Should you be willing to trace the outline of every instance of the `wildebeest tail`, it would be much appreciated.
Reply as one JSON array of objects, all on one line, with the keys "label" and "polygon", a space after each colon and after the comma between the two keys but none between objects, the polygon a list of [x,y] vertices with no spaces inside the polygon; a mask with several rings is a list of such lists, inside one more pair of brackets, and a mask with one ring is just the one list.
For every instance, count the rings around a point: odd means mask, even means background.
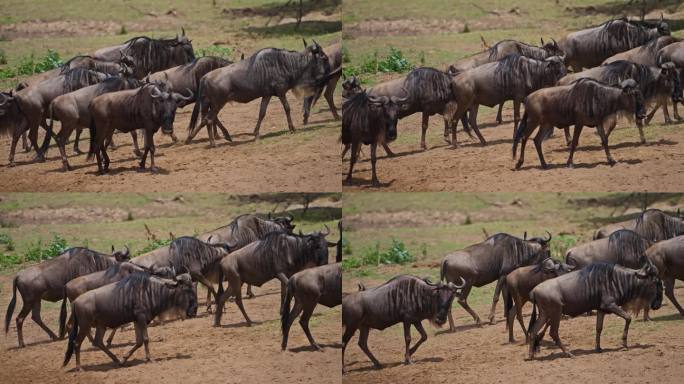
[{"label": "wildebeest tail", "polygon": [[518,126],[515,131],[513,139],[512,155],[514,160],[516,157],[517,147],[527,128],[528,111],[525,111],[520,121]]},{"label": "wildebeest tail", "polygon": [[202,108],[203,100],[202,93],[204,78],[200,79],[200,80],[197,92],[195,104],[193,108],[189,125],[188,130],[190,131],[196,127],[199,113]]},{"label": "wildebeest tail", "polygon": [[89,151],[87,156],[87,160],[91,160],[95,154],[96,150],[95,151],[96,143],[96,130],[95,121],[93,117],[91,116],[90,124],[89,126],[90,140],[90,144]]},{"label": "wildebeest tail", "polygon": [[289,316],[290,312],[290,303],[292,298],[294,294],[294,279],[290,278],[286,287],[285,295],[285,299],[281,308],[281,329],[283,334],[285,334],[287,325],[290,320]]},{"label": "wildebeest tail", "polygon": [[68,299],[67,296],[66,292],[66,288],[64,288],[64,295],[60,310],[59,323],[59,337],[60,339],[64,338],[66,331],[66,322],[67,314],[66,303]]},{"label": "wildebeest tail", "polygon": [[529,297],[533,304],[533,308],[532,312],[528,326],[527,333],[528,337],[530,337],[534,338],[534,342],[533,346],[534,350],[538,350],[540,345],[541,340],[540,339],[537,335],[531,333],[532,330],[537,319],[537,306],[532,295]]},{"label": "wildebeest tail", "polygon": [[16,293],[18,277],[16,275],[13,281],[13,293],[12,298],[8,306],[6,314],[5,323],[5,333],[7,333],[9,329],[9,326],[12,315],[15,308],[16,302]]},{"label": "wildebeest tail", "polygon": [[75,348],[76,340],[78,333],[78,319],[76,315],[75,308],[74,304],[72,302],[72,314],[73,322],[72,327],[70,331],[67,349],[65,353],[65,359],[64,357],[63,367],[67,365],[70,360]]},{"label": "wildebeest tail", "polygon": [[504,279],[502,286],[502,292],[504,300],[504,314],[507,321],[507,325],[508,325],[509,315],[509,313],[513,306],[513,303],[512,296],[508,287],[507,286],[506,282]]},{"label": "wildebeest tail", "polygon": [[445,280],[445,276],[446,260],[443,260],[440,266],[440,281],[444,282]]},{"label": "wildebeest tail", "polygon": [[218,297],[222,295],[224,293],[223,282],[224,274],[223,276],[223,271],[220,265],[218,267],[218,289],[215,300],[218,300]]}]

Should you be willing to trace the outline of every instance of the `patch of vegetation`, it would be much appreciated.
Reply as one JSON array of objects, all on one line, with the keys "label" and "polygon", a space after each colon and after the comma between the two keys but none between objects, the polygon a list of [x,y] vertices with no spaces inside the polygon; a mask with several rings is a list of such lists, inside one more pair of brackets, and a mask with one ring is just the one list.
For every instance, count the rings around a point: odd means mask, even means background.
[{"label": "patch of vegetation", "polygon": [[42,240],[40,240],[36,243],[30,245],[24,256],[24,262],[38,262],[56,257],[69,248],[66,240],[55,233],[52,240],[47,244],[43,244]]},{"label": "patch of vegetation", "polygon": [[562,234],[553,237],[550,245],[550,249],[551,257],[558,260],[564,260],[567,250],[577,244],[577,237],[573,235],[566,234]]},{"label": "patch of vegetation", "polygon": [[161,247],[169,245],[173,240],[171,239],[151,239],[153,240],[149,240],[147,244],[137,253],[137,255],[146,254],[144,253],[150,252]]},{"label": "patch of vegetation", "polygon": [[7,59],[5,51],[2,49],[0,49],[0,64],[7,64]]},{"label": "patch of vegetation", "polygon": [[4,245],[6,251],[14,251],[15,248],[13,240],[9,234],[0,234],[0,245]]},{"label": "patch of vegetation", "polygon": [[120,35],[124,35],[128,33],[127,29],[126,29],[125,25],[122,24],[120,29],[118,33]]},{"label": "patch of vegetation", "polygon": [[36,58],[33,52],[30,56],[22,58],[19,64],[13,68],[9,67],[0,69],[0,78],[12,78],[18,76],[30,75],[47,71],[61,66],[63,62],[59,54],[55,51],[48,49],[46,54],[42,57]]},{"label": "patch of vegetation", "polygon": [[195,51],[195,57],[213,56],[220,57],[226,59],[232,59],[232,54],[233,56],[234,50],[229,47],[225,47],[217,45],[212,45],[206,48],[201,48]]},{"label": "patch of vegetation", "polygon": [[381,251],[379,243],[376,242],[374,247],[366,249],[360,258],[352,257],[344,259],[342,265],[344,270],[355,269],[364,266],[378,266],[382,264],[405,264],[414,261],[415,257],[411,254],[402,241],[392,238],[392,245],[385,251]]},{"label": "patch of vegetation", "polygon": [[[375,74],[380,72],[385,73],[395,72],[396,73],[403,73],[411,70],[416,67],[403,55],[402,51],[393,47],[389,47],[389,53],[385,58],[380,57],[378,51],[374,52],[373,56],[365,58],[365,60],[358,66],[347,65],[343,69],[345,76],[357,76],[363,74]],[[347,53],[347,60],[349,60],[349,56]]]}]

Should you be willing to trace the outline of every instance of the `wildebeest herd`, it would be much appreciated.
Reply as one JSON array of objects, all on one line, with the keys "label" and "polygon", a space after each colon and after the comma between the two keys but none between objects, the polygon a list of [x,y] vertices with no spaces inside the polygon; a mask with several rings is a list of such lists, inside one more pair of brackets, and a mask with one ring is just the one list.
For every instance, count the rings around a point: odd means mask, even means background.
[{"label": "wildebeest herd", "polygon": [[[518,144],[522,147],[515,168],[520,169],[524,162],[525,146],[529,137],[539,128],[533,140],[542,168],[548,168],[542,152],[542,142],[553,134],[554,128],[563,128],[569,152],[567,167],[573,167],[573,157],[583,126],[595,127],[610,166],[616,164],[608,149],[608,138],[621,115],[636,121],[641,143],[645,142],[642,124],[648,124],[657,110],[662,108],[666,124],[672,122],[668,110],[668,102],[673,103],[675,119],[680,120],[676,105],[683,101],[681,80],[684,63],[684,42],[670,35],[669,27],[662,17],[655,23],[629,20],[625,18],[610,20],[598,26],[571,33],[559,40],[542,41],[539,47],[512,40],[500,41],[483,51],[455,62],[443,70],[426,67],[415,68],[405,76],[364,89],[356,77],[344,80],[342,141],[345,147],[342,156],[351,148],[349,171],[344,183],[351,184],[353,168],[363,144],[371,146],[372,184],[378,187],[379,181],[376,175],[376,146],[381,144],[389,157],[393,156],[388,144],[397,138],[397,123],[399,119],[418,112],[422,113],[421,148],[426,149],[425,137],[430,115],[441,114],[444,120],[444,140],[455,148],[458,144],[456,132],[459,120],[468,136],[473,131],[482,145],[487,144],[478,127],[477,114],[479,105],[499,106],[496,122],[502,123],[501,108],[506,101],[513,100],[514,118],[512,153],[515,160]],[[524,103],[524,114],[520,117],[520,105]],[[647,114],[646,108],[653,104],[653,111]],[[574,133],[570,135],[570,127],[574,127]]]},{"label": "wildebeest herd", "polygon": [[[281,306],[276,309],[280,314],[282,333],[281,349],[286,350],[290,327],[295,319],[300,316],[300,323],[313,349],[321,350],[309,330],[309,320],[317,304],[333,307],[341,304],[341,254],[342,228],[339,222],[340,237],[337,242],[327,241],[330,229],[305,234],[292,232],[295,227],[292,216],[276,217],[246,214],[237,217],[227,225],[194,237],[186,236],[175,238],[170,244],[133,258],[128,249],[105,254],[86,248],[70,248],[57,257],[26,268],[17,273],[12,282],[12,297],[5,316],[5,333],[9,330],[19,291],[23,304],[15,320],[19,347],[24,347],[23,324],[27,314],[54,340],[68,338],[63,364],[67,365],[75,353],[77,371],[81,369],[80,351],[83,340],[87,337],[93,345],[103,351],[117,364],[124,364],[139,347],[144,346],[146,360],[151,361],[147,326],[154,320],[159,324],[172,320],[195,317],[198,309],[197,282],[208,288],[207,309],[209,313],[212,299],[216,302],[214,326],[220,324],[225,301],[232,295],[248,326],[252,324],[242,303],[241,286],[245,283],[258,286],[276,278],[281,282]],[[121,359],[109,351],[116,329],[132,323],[135,329],[136,343]],[[57,335],[44,323],[40,316],[42,299],[53,302],[62,301]],[[329,247],[338,249],[335,263],[328,263]],[[105,343],[104,338],[107,328],[113,330]],[[229,285],[226,291],[223,287],[224,280]]]},{"label": "wildebeest herd", "polygon": [[[81,154],[78,143],[82,129],[87,128],[90,134],[89,159],[96,156],[99,174],[107,173],[110,161],[107,149],[114,146],[113,137],[114,132],[131,133],[135,152],[140,159],[140,169],[145,169],[146,157],[150,156],[150,170],[156,173],[154,134],[160,129],[175,142],[174,121],[177,108],[195,103],[185,143],[189,144],[203,126],[207,126],[210,145],[214,147],[218,127],[226,140],[232,141],[230,134],[217,115],[227,102],[247,103],[261,97],[261,105],[253,136],[258,139],[260,126],[271,98],[278,97],[286,113],[289,130],[295,132],[286,95],[289,90],[304,100],[304,125],[308,122],[311,108],[323,93],[335,119],[339,118],[332,96],[341,72],[341,43],[336,43],[324,48],[314,41],[299,52],[276,48],[262,48],[251,56],[235,62],[218,57],[195,57],[193,46],[184,31],[173,39],[155,39],[143,36],[133,38],[119,45],[100,49],[88,55],[74,57],[58,68],[35,75],[17,85],[15,89],[0,93],[0,132],[11,135],[12,139],[8,164],[13,167],[17,142],[23,137],[24,150],[36,150],[35,161],[43,161],[53,137],[60,151],[64,171],[71,170],[65,147],[75,129],[74,153]],[[144,134],[144,152],[139,151],[136,130]],[[46,130],[45,140],[39,146],[38,139],[39,126]],[[54,132],[54,120],[61,123],[60,132]],[[27,132],[30,143],[25,142]]]},{"label": "wildebeest herd", "polygon": [[[454,299],[480,324],[480,318],[468,304],[467,299],[472,287],[497,282],[489,318],[490,324],[495,324],[495,311],[499,296],[503,293],[509,343],[514,341],[514,319],[518,319],[529,348],[528,357],[533,359],[548,328],[551,338],[567,357],[573,357],[561,342],[559,331],[562,315],[571,317],[597,310],[597,321],[595,349],[601,351],[600,338],[605,314],[614,314],[626,320],[621,344],[627,349],[627,336],[632,316],[628,313],[644,311],[644,320],[650,320],[649,310],[657,310],[662,306],[663,292],[683,317],[684,311],[674,296],[674,280],[684,280],[684,217],[671,215],[656,209],[648,209],[632,220],[603,227],[596,231],[593,241],[568,249],[563,262],[552,259],[550,253],[551,236],[527,238],[527,233],[521,238],[503,232],[490,236],[484,241],[448,254],[443,258],[440,269],[440,282],[434,283],[427,279],[406,275],[400,275],[377,287],[367,289],[360,283],[358,292],[349,293],[342,299],[343,325],[343,372],[345,348],[356,332],[360,332],[358,345],[377,368],[381,365],[369,350],[367,342],[370,329],[383,329],[399,323],[403,324],[405,344],[404,362],[410,365],[412,356],[428,336],[420,322],[425,319],[440,326],[449,320],[450,330],[455,331],[450,307]],[[533,302],[533,310],[528,326],[523,323],[522,308],[527,301]],[[421,338],[411,347],[410,326],[416,327]]]}]

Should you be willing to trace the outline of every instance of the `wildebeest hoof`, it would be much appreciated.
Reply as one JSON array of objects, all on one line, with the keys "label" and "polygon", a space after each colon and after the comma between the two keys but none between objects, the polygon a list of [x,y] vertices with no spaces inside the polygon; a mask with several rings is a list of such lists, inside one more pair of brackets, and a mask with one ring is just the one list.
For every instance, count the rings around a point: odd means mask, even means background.
[{"label": "wildebeest hoof", "polygon": [[73,152],[74,155],[81,155],[85,153],[79,149],[74,149]]},{"label": "wildebeest hoof", "polygon": [[186,145],[190,144],[192,140],[189,138],[185,140],[184,143]]},{"label": "wildebeest hoof", "polygon": [[601,353],[603,351],[602,348],[598,347],[596,347],[595,350],[596,353]]},{"label": "wildebeest hoof", "polygon": [[570,358],[574,358],[575,356],[575,355],[569,352],[564,353],[566,354],[566,357]]},{"label": "wildebeest hoof", "polygon": [[404,364],[407,365],[412,365],[413,363],[414,362],[409,359],[408,359],[406,360],[405,360]]},{"label": "wildebeest hoof", "polygon": [[343,185],[347,186],[351,186],[352,184],[352,183],[351,179],[344,179],[343,181]]},{"label": "wildebeest hoof", "polygon": [[142,157],[142,153],[141,151],[136,149],[135,151],[134,149],[134,154],[138,157]]},{"label": "wildebeest hoof", "polygon": [[38,162],[40,163],[45,162],[45,157],[41,155],[36,155],[33,159],[34,162]]},{"label": "wildebeest hoof", "polygon": [[544,163],[542,164],[541,165],[541,169],[546,170],[550,169],[549,168],[548,164]]},{"label": "wildebeest hoof", "polygon": [[371,187],[377,188],[381,187],[381,186],[378,180],[373,180],[371,184],[373,186]]},{"label": "wildebeest hoof", "polygon": [[574,164],[572,162],[568,162],[566,166],[571,169],[574,168]]},{"label": "wildebeest hoof", "polygon": [[618,163],[613,159],[609,159],[608,162],[609,165],[612,166],[616,165]]},{"label": "wildebeest hoof", "polygon": [[137,168],[137,172],[140,172],[141,173],[146,171],[146,168],[143,166],[141,166]]}]

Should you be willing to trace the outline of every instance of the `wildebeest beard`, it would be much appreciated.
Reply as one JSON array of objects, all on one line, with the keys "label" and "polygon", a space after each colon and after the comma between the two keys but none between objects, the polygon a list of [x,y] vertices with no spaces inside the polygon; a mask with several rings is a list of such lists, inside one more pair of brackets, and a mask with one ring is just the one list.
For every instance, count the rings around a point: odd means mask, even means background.
[{"label": "wildebeest beard", "polygon": [[608,249],[610,254],[617,255],[616,263],[631,268],[639,268],[645,262],[644,251],[654,243],[644,238],[632,231],[623,229],[612,233],[609,237],[608,244]]},{"label": "wildebeest beard", "polygon": [[[194,54],[189,55],[185,51],[184,47],[178,47],[184,43],[179,43],[177,39],[154,39],[144,36],[139,36],[131,39],[125,42],[124,54],[132,57],[136,60],[135,67],[135,72],[147,74],[151,72],[155,72],[167,69],[171,67],[189,62],[195,59]],[[182,49],[183,61],[178,62],[176,53],[179,48]]]},{"label": "wildebeest beard", "polygon": [[69,93],[87,86],[96,84],[101,82],[106,74],[93,71],[87,68],[83,68],[77,67],[78,68],[69,69],[63,72],[64,80],[62,84],[64,93]]},{"label": "wildebeest beard", "polygon": [[494,71],[494,78],[497,89],[503,92],[503,96],[508,97],[512,97],[518,94],[524,89],[525,94],[535,90],[554,85],[557,81],[564,74],[564,70],[557,74],[550,72],[550,62],[536,60],[515,54],[511,54],[506,56],[498,61]]},{"label": "wildebeest beard", "polygon": [[198,272],[205,271],[223,257],[227,254],[223,244],[209,244],[193,237],[186,236],[175,239],[169,246],[169,260],[172,265],[177,271],[184,267],[193,272]]},{"label": "wildebeest beard", "polygon": [[320,265],[327,263],[327,258],[322,260],[323,255],[318,252],[321,246],[319,237],[315,235],[292,235],[281,232],[272,232],[265,235],[257,244],[253,252],[255,262],[257,270],[268,275],[275,275],[281,272],[296,272],[311,264]]},{"label": "wildebeest beard", "polygon": [[509,273],[513,270],[518,267],[532,264],[542,260],[546,255],[542,248],[537,242],[532,242],[538,246],[533,246],[530,240],[524,240],[508,234],[503,233],[499,233],[489,237],[485,242],[494,247],[497,254],[503,255],[499,273],[499,277]]},{"label": "wildebeest beard", "polygon": [[649,25],[641,23],[632,22],[625,19],[609,20],[602,25],[596,38],[586,40],[587,47],[591,52],[608,57],[613,55],[636,47],[645,44],[653,38],[648,29]]},{"label": "wildebeest beard", "polygon": [[658,241],[672,238],[680,235],[684,235],[684,220],[670,216],[659,210],[655,209],[650,209],[645,211],[636,219],[635,232],[649,240]]},{"label": "wildebeest beard", "polygon": [[[437,69],[428,67],[422,67],[413,70],[409,73],[404,81],[403,87],[408,94],[410,104],[415,106],[426,105],[437,102],[445,102],[454,99],[451,88],[452,78],[446,73]],[[407,111],[401,114],[411,113],[411,111]]]},{"label": "wildebeest beard", "polygon": [[[636,276],[635,271],[615,264],[598,262],[589,265],[580,270],[579,286],[577,290],[579,297],[583,297],[587,299],[593,308],[600,308],[601,304],[602,294],[610,293],[611,297],[615,298],[617,306],[621,306],[633,300],[646,295],[650,289],[651,279],[654,278],[660,281],[656,277],[640,278]],[[657,299],[657,293],[654,289],[654,296],[651,301],[653,305]]]},{"label": "wildebeest beard", "polygon": [[114,256],[98,253],[87,248],[75,247],[64,251],[69,255],[67,274],[67,282],[74,278],[96,272],[105,270],[119,263],[112,257]]},{"label": "wildebeest beard", "polygon": [[568,116],[575,116],[575,110],[578,109],[582,111],[590,118],[603,117],[619,111],[621,115],[626,113],[626,117],[631,118],[627,112],[634,112],[634,110],[628,111],[621,111],[621,103],[622,89],[610,86],[606,84],[592,79],[584,78],[575,81],[570,91],[565,93],[559,98],[557,106],[559,115]]},{"label": "wildebeest beard", "polygon": [[[518,50],[517,54],[539,60],[542,60],[548,57],[549,55],[547,51],[541,47],[537,47],[520,42],[516,41],[516,46]],[[493,61],[497,60],[499,54],[498,51],[500,45],[511,40],[504,40],[498,42],[494,45],[488,49],[489,55],[489,60]]]},{"label": "wildebeest beard", "polygon": [[[134,320],[140,311],[148,315],[150,320],[155,316],[177,303],[177,295],[181,293],[167,287],[164,282],[156,279],[145,273],[141,273],[135,272],[125,277],[121,280],[115,283],[117,291],[111,306],[120,310],[120,316],[124,323]],[[197,300],[194,296],[194,300],[189,303],[191,307],[197,305]]]},{"label": "wildebeest beard", "polygon": [[[260,50],[249,58],[247,79],[248,77],[255,88],[266,89],[272,89],[272,85],[273,79],[277,79],[290,88],[296,85],[308,85],[313,89],[324,85],[327,80],[326,76],[330,71],[330,66],[329,62],[325,61],[324,70],[324,74],[317,74],[321,77],[316,77],[316,66],[319,59],[315,58],[313,54],[274,48],[265,48]],[[307,72],[308,70],[312,76],[311,84],[297,84],[298,80]]]}]

